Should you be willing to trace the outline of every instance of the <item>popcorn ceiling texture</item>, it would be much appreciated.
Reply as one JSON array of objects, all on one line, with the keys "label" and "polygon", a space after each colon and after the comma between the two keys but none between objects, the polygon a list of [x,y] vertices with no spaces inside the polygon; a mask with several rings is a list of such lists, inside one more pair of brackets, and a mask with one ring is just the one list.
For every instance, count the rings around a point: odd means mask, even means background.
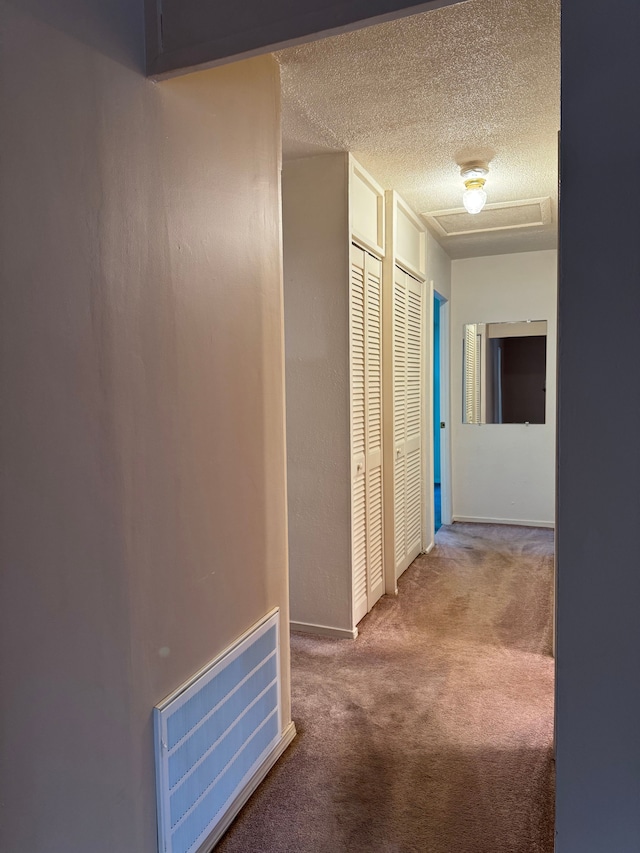
[{"label": "popcorn ceiling texture", "polygon": [[488,159],[490,169],[486,186],[489,203],[551,196],[553,213],[552,224],[529,230],[438,238],[452,258],[555,247],[557,226],[557,136],[560,120],[560,4],[558,0],[469,0],[458,4],[277,52],[282,73],[284,157],[290,159],[333,151],[351,151],[385,188],[395,188],[418,213],[460,208],[463,185],[458,164],[474,159]]}]

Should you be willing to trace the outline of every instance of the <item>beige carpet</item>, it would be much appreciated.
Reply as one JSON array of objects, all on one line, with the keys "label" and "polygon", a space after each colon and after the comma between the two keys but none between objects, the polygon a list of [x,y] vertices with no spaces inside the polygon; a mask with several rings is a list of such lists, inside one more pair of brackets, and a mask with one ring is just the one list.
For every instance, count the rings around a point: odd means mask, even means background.
[{"label": "beige carpet", "polygon": [[383,598],[361,624],[357,641],[292,637],[293,716],[300,734],[217,847],[218,853],[321,853],[379,851],[394,853],[550,853],[553,849],[553,786],[552,735],[553,720],[552,599],[553,533],[547,530],[457,523],[440,529],[433,554],[418,559],[401,578],[397,599]]}]

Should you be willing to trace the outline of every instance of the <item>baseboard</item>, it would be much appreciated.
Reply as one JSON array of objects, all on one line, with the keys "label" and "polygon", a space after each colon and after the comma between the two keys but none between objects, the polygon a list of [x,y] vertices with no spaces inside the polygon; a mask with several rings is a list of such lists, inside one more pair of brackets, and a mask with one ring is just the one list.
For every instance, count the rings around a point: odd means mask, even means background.
[{"label": "baseboard", "polygon": [[210,853],[220,840],[240,811],[280,757],[292,742],[296,735],[295,723],[291,722],[284,731],[280,740],[262,764],[230,805],[224,818],[216,827],[215,831],[200,847],[198,853]]},{"label": "baseboard", "polygon": [[293,631],[317,636],[328,637],[343,639],[356,639],[358,635],[358,627],[351,630],[300,622],[290,621],[290,630]]},{"label": "baseboard", "polygon": [[546,528],[555,529],[555,522],[526,520],[518,519],[494,518],[453,516],[452,521],[457,522],[492,524],[533,527]]},{"label": "baseboard", "polygon": [[432,540],[428,546],[424,549],[423,554],[429,554],[433,549],[435,545],[435,540]]}]

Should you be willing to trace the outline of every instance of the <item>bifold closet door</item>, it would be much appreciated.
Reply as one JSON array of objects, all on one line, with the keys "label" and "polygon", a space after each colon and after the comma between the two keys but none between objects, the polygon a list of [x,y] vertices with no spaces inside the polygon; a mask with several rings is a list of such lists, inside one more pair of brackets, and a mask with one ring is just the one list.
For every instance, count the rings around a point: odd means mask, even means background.
[{"label": "bifold closet door", "polygon": [[394,273],[393,300],[393,395],[394,502],[394,557],[396,578],[400,575],[422,550],[423,450],[422,442],[423,422],[423,285],[396,266]]},{"label": "bifold closet door", "polygon": [[354,623],[359,622],[381,596],[384,590],[383,561],[383,538],[382,423],[382,265],[380,261],[353,244],[351,250],[350,313],[352,501],[352,559]]}]

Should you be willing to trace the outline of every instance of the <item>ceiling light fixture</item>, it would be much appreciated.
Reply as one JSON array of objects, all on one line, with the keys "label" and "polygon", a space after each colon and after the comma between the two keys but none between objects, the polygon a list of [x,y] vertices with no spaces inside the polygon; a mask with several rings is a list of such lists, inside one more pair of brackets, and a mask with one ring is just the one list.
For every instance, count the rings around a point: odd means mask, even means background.
[{"label": "ceiling light fixture", "polygon": [[460,173],[465,183],[465,190],[463,194],[463,204],[466,210],[471,214],[477,214],[482,210],[487,200],[487,196],[484,190],[485,178],[489,170],[485,163],[474,162],[462,166]]}]

